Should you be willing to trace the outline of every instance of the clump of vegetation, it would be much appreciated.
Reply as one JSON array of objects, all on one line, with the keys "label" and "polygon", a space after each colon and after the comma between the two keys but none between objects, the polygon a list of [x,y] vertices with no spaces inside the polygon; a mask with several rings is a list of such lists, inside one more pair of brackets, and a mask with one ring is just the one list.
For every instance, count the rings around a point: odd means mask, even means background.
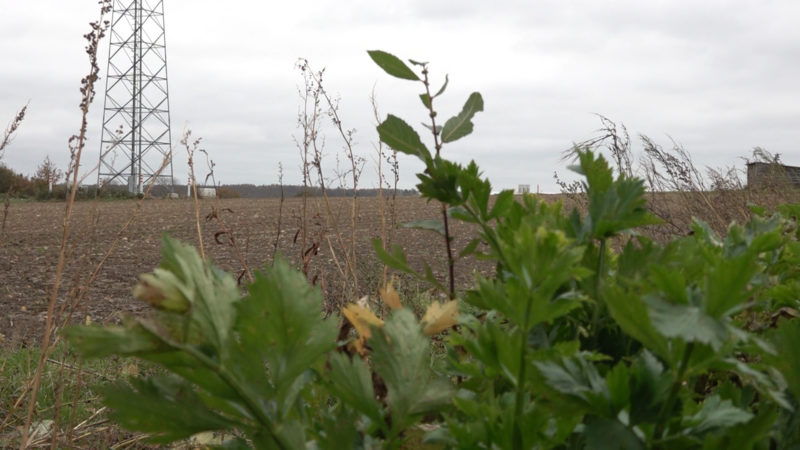
[{"label": "clump of vegetation", "polygon": [[[443,147],[470,134],[484,101],[479,92],[469,95],[461,112],[443,122],[434,106],[450,82],[433,91],[429,64],[371,50],[368,55],[389,75],[420,84],[419,98],[428,115],[429,144],[398,116],[381,117],[372,99],[380,137],[377,153],[382,239],[373,241],[376,258],[356,253],[359,198],[372,193],[358,185],[365,159],[354,152],[353,130],[344,128],[336,99],[323,87],[322,74],[302,61],[304,111],[298,118],[304,186],[227,189],[216,184],[209,156],[185,135],[186,151],[204,153],[217,198],[269,191],[282,197],[271,264],[259,272],[248,265],[247,242],[225,222],[233,211],[216,202],[206,220],[219,224],[212,240],[232,249],[243,270],[235,277],[218,269],[206,258],[198,201],[194,211],[199,251],[166,237],[162,265],[141,277],[134,296],[151,307],[149,317],[132,317],[115,326],[64,326],[75,321],[93,283],[141,207],[140,201],[105,250],[91,259],[71,259],[83,251],[70,241],[73,201],[82,198],[131,198],[124,187],[83,188],[77,172],[86,138],[86,117],[98,77],[97,46],[106,29],[110,0],[103,0],[100,18],[86,37],[91,70],[81,83],[81,129],[70,141],[69,183],[47,158],[32,177],[16,173],[0,164],[0,193],[5,193],[1,245],[11,197],[67,200],[57,265],[47,307],[42,348],[6,351],[0,359],[0,446],[106,446],[121,439],[106,417],[137,433],[122,444],[191,440],[189,445],[270,448],[405,448],[426,444],[451,448],[793,448],[800,445],[800,358],[799,205],[781,205],[798,193],[776,184],[757,190],[746,187],[735,169],[699,170],[679,144],[667,150],[643,136],[644,157],[635,159],[626,129],[604,118],[602,137],[576,146],[569,154],[581,179],[566,187],[578,205],[574,209],[505,191],[496,196],[474,161],[466,166],[447,160]],[[445,264],[411,262],[396,241],[397,151],[418,158],[424,165],[416,192],[439,207],[439,216],[402,225],[430,232],[445,247]],[[299,193],[304,206],[297,220],[295,265],[276,255],[281,234],[283,199]],[[326,119],[340,138],[345,158],[330,179],[323,170],[324,141],[318,132]],[[495,267],[459,293],[454,278],[466,257],[477,257]],[[333,277],[312,266],[319,251],[329,251],[337,267]],[[0,140],[0,158],[26,114],[23,107]],[[86,270],[64,289],[65,267],[83,262]],[[777,165],[779,158],[758,149],[753,159]],[[73,360],[60,337],[69,339],[72,350],[94,361]],[[366,297],[349,304],[363,292],[377,293],[378,307]],[[429,291],[408,296],[417,283],[431,286]],[[469,236],[455,235],[458,222]]]},{"label": "clump of vegetation", "polygon": [[[749,157],[743,158],[744,162],[765,164],[775,175],[773,182],[749,186],[744,172],[734,167],[698,167],[691,155],[682,145],[673,140],[670,147],[664,147],[648,136],[640,135],[641,151],[635,152],[627,127],[600,115],[601,126],[598,136],[578,144],[565,153],[565,159],[574,160],[579,149],[590,148],[608,155],[617,173],[642,178],[647,194],[648,208],[661,222],[644,230],[647,235],[663,242],[690,232],[694,218],[701,218],[717,233],[724,234],[732,221],[743,223],[752,217],[750,204],[756,204],[773,209],[780,204],[800,201],[800,190],[783,176],[780,155],[774,155],[759,147],[754,148]],[[555,178],[562,191],[574,203],[585,209],[587,198],[580,182],[566,182],[556,174]]]},{"label": "clump of vegetation", "polygon": [[[464,166],[443,158],[441,144],[470,134],[473,115],[483,107],[480,94],[471,94],[462,112],[440,126],[434,121],[433,96],[428,89],[428,64],[411,61],[423,76],[389,53],[374,51],[369,56],[391,76],[424,82],[423,105],[431,111],[432,153],[411,126],[392,114],[377,127],[382,141],[394,149],[417,157],[427,166],[417,187],[422,196],[442,204],[442,221],[412,224],[444,236],[450,280],[457,255],[475,254],[496,264],[494,275],[478,277],[473,287],[462,295],[435,278],[427,264],[420,273],[409,265],[401,246],[374,245],[380,259],[392,269],[431,283],[454,300],[430,305],[419,318],[402,302],[390,282],[380,291],[387,313],[377,315],[364,305],[350,304],[338,315],[323,316],[321,292],[280,258],[250,283],[243,297],[232,276],[215,268],[190,247],[165,238],[162,266],[143,276],[134,294],[153,307],[153,315],[110,327],[71,327],[64,332],[76,350],[86,357],[133,356],[158,364],[166,373],[151,377],[135,376],[103,390],[113,419],[127,428],[149,433],[154,442],[171,442],[209,431],[219,432],[213,443],[230,447],[283,448],[398,448],[419,434],[417,425],[425,422],[426,441],[450,448],[788,448],[799,445],[800,367],[800,323],[796,319],[800,289],[800,205],[784,205],[773,211],[751,206],[749,220],[729,225],[722,236],[704,221],[693,220],[690,233],[661,242],[644,236],[639,230],[664,222],[647,209],[645,181],[623,171],[615,175],[606,159],[586,147],[574,150],[587,207],[563,213],[561,204],[548,204],[529,194],[517,201],[509,190],[491,199],[491,185],[474,162]],[[452,249],[451,220],[473,224],[478,234],[464,249]],[[432,359],[431,335],[447,356]]]}]

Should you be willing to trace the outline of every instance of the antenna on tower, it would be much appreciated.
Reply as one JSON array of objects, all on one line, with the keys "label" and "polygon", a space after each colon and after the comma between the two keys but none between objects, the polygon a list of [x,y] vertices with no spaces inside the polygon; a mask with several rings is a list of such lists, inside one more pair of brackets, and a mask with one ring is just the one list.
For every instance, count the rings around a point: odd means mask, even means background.
[{"label": "antenna on tower", "polygon": [[[126,185],[129,193],[143,193],[143,187],[155,181],[157,185],[168,186],[169,192],[173,193],[174,185],[171,152],[171,142],[165,28],[163,0],[113,0],[113,8],[105,95],[98,181],[98,188],[110,185]],[[168,166],[161,169],[166,158]]]}]

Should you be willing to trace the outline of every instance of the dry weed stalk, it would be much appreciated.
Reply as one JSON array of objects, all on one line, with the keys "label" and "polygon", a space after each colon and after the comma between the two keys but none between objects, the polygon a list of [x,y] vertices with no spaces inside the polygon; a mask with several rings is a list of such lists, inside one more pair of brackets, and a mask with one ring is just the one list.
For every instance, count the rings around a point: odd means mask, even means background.
[{"label": "dry weed stalk", "polygon": [[280,197],[279,208],[276,227],[276,235],[274,243],[273,252],[271,260],[274,261],[277,253],[281,235],[282,229],[282,223],[283,209],[285,200],[283,180],[283,167],[281,161],[278,164],[278,179],[280,187]]},{"label": "dry weed stalk", "polygon": [[6,194],[3,203],[3,214],[2,221],[0,225],[0,245],[1,247],[5,240],[7,219],[9,214],[10,204],[10,199],[13,193],[13,186]]},{"label": "dry weed stalk", "polygon": [[80,91],[82,95],[80,106],[82,116],[79,133],[70,138],[69,143],[71,158],[69,173],[73,180],[62,224],[62,236],[55,276],[48,304],[41,354],[33,380],[27,414],[20,444],[21,450],[27,447],[30,428],[35,408],[43,370],[51,349],[51,337],[53,330],[55,308],[65,264],[69,231],[72,212],[78,188],[78,170],[86,139],[87,125],[87,119],[90,105],[94,98],[95,92],[94,86],[98,78],[99,68],[97,64],[97,55],[99,43],[104,35],[110,23],[103,18],[112,8],[110,0],[101,0],[100,5],[100,15],[98,21],[90,23],[91,31],[84,36],[88,43],[85,52],[89,55],[90,67],[89,74],[81,80],[81,86]]},{"label": "dry weed stalk", "polygon": [[[7,147],[13,140],[13,136],[21,124],[24,119],[27,109],[29,105],[24,105],[18,112],[4,131],[2,141],[0,141],[0,161],[2,161],[4,155]],[[6,226],[10,205],[10,200],[14,189],[12,185],[9,189],[4,198],[3,215],[2,222],[0,226],[0,246],[4,242]]]},{"label": "dry weed stalk", "polygon": [[192,185],[192,196],[194,204],[195,221],[198,240],[198,246],[202,260],[206,260],[202,232],[202,228],[200,220],[200,210],[198,193],[194,167],[194,154],[198,149],[202,138],[195,139],[190,145],[191,131],[185,128],[181,143],[185,147],[188,156],[189,178],[188,182]]},{"label": "dry weed stalk", "polygon": [[0,141],[0,160],[2,160],[7,146],[12,142],[14,133],[15,133],[21,124],[24,119],[28,106],[27,104],[21,108],[7,127],[4,131],[2,141]]},{"label": "dry weed stalk", "polygon": [[[236,279],[240,281],[244,275],[251,283],[255,281],[251,270],[248,265],[246,255],[236,241],[234,233],[225,220],[222,213],[226,211],[232,213],[234,212],[229,208],[220,208],[220,196],[215,194],[215,200],[212,208],[212,212],[206,216],[206,221],[216,220],[221,225],[222,229],[214,234],[214,239],[217,244],[224,245],[224,243],[220,241],[220,237],[225,236],[227,241],[227,245],[233,249],[242,267],[242,271]],[[204,154],[206,159],[206,163],[209,171],[206,175],[204,185],[210,179],[213,186],[218,192],[218,186],[214,173],[215,164],[206,150],[200,148],[200,152]]]},{"label": "dry weed stalk", "polygon": [[[79,306],[83,304],[85,299],[98,276],[120,242],[131,226],[141,210],[144,202],[148,199],[158,177],[169,164],[171,157],[171,152],[164,159],[146,188],[143,197],[139,199],[130,215],[120,228],[104,253],[87,277],[82,281],[77,280],[73,282],[74,286],[69,295],[71,301],[63,303],[54,317],[53,333],[57,330],[70,322]],[[1,425],[0,429],[4,429],[11,419],[12,415],[22,404],[27,395],[32,390],[35,379],[33,377],[22,393],[17,399]],[[78,367],[79,373],[77,383],[76,398],[71,402],[73,406],[70,422],[74,423],[79,392],[82,385],[82,360]],[[58,412],[61,406],[61,393],[59,389],[55,396],[54,430],[57,425]],[[61,368],[59,372],[59,380],[58,387],[62,386],[63,378],[63,368],[71,368],[65,362],[66,355],[62,355],[62,360],[57,362]],[[43,356],[49,356],[51,351],[59,341],[58,337],[46,348],[42,348]],[[68,435],[65,442],[71,442],[72,425],[67,428]],[[53,363],[55,361],[48,357],[47,362]],[[53,440],[57,437],[57,433],[53,433]]]},{"label": "dry weed stalk", "polygon": [[[347,246],[342,242],[341,234],[337,231],[337,237],[345,253],[345,260],[348,266],[350,274],[353,278],[353,293],[359,295],[359,283],[357,267],[356,235],[357,231],[358,207],[358,189],[360,176],[363,170],[366,160],[353,151],[355,129],[344,129],[339,113],[339,99],[332,99],[322,84],[321,71],[319,75],[316,81],[328,106],[328,114],[343,142],[344,153],[350,166],[349,170],[339,175],[342,186],[346,186],[345,178],[349,176],[352,182],[352,190],[350,216],[350,240]],[[326,202],[329,206],[329,200],[326,192],[323,192]]]},{"label": "dry weed stalk", "polygon": [[[751,217],[750,204],[754,203],[769,208],[788,201],[796,201],[799,191],[787,182],[786,177],[776,176],[781,182],[758,189],[747,186],[742,176],[743,172],[733,167],[712,168],[707,166],[704,172],[698,167],[687,150],[673,139],[669,148],[663,147],[647,136],[639,135],[643,148],[637,167],[635,154],[626,128],[603,116],[599,116],[602,124],[598,137],[579,143],[565,153],[565,158],[571,158],[579,148],[599,148],[609,153],[618,173],[643,178],[648,194],[648,207],[664,224],[648,227],[648,233],[657,240],[666,241],[689,232],[692,221],[696,218],[703,220],[718,234],[724,234],[732,221],[745,222]],[[582,206],[587,202],[580,183],[566,183],[555,176],[564,194]],[[751,159],[745,158],[745,162],[759,162],[768,164],[778,171],[782,169],[779,158],[758,147],[753,150]]]},{"label": "dry weed stalk", "polygon": [[295,142],[300,152],[303,183],[301,213],[299,229],[294,238],[295,244],[300,238],[300,258],[303,263],[303,273],[308,278],[308,269],[305,259],[307,254],[308,228],[308,199],[311,188],[311,151],[313,143],[316,142],[320,126],[319,117],[321,113],[319,105],[319,96],[315,92],[308,78],[304,77],[305,84],[302,90],[298,88],[298,93],[302,101],[302,110],[298,111],[297,127],[302,130],[303,134],[301,143],[295,136]]},{"label": "dry weed stalk", "polygon": [[[303,143],[299,143],[304,173],[304,191],[310,187],[310,173],[312,167],[316,174],[325,209],[324,213],[325,221],[324,238],[328,245],[332,260],[340,275],[345,299],[359,294],[359,274],[357,268],[357,250],[356,241],[358,210],[358,183],[366,160],[353,152],[355,130],[345,129],[339,114],[339,102],[331,97],[325,88],[323,82],[324,69],[320,71],[314,71],[306,60],[300,59],[297,66],[304,78],[304,89],[300,94],[304,107],[298,118],[298,126],[303,129]],[[350,167],[344,172],[339,174],[340,185],[346,185],[345,178],[350,178],[352,183],[352,195],[350,203],[350,228],[349,239],[345,239],[339,220],[340,213],[335,211],[328,192],[328,185],[324,173],[323,166],[325,139],[320,136],[321,118],[324,114],[328,116],[343,142],[344,152]],[[303,228],[307,227],[306,195],[304,199]],[[304,250],[304,256],[308,255],[308,250]],[[334,246],[334,239],[339,251]],[[323,103],[326,108],[323,112]],[[306,231],[302,233],[305,238]]]},{"label": "dry weed stalk", "polygon": [[[385,147],[382,141],[378,140],[378,144],[374,146],[377,154],[376,159],[377,173],[379,182],[378,189],[379,211],[381,218],[381,240],[382,246],[385,251],[391,247],[394,237],[397,219],[396,208],[397,189],[399,181],[399,167],[396,150]],[[370,97],[370,102],[376,127],[381,123],[381,116],[379,112],[374,87]],[[388,268],[384,263],[382,266],[381,287],[384,288],[387,284]],[[384,160],[388,165],[392,174],[392,183],[387,180],[383,171],[383,164]],[[391,195],[388,200],[388,214],[389,218],[387,224],[387,207],[383,192],[385,186],[391,189]]]}]

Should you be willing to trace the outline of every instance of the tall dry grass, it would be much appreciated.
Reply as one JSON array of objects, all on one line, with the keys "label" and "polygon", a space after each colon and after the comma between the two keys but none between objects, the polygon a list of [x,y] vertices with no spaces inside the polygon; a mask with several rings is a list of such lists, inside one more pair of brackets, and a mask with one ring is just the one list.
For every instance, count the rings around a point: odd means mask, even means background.
[{"label": "tall dry grass", "polygon": [[[90,417],[79,419],[78,410],[99,399],[86,399],[84,376],[88,373],[81,360],[75,360],[68,352],[55,350],[61,346],[58,330],[78,317],[97,278],[135,220],[156,182],[159,174],[164,170],[171,156],[166,157],[142,197],[135,205],[111,241],[103,243],[89,242],[90,246],[105,246],[96,260],[90,257],[93,251],[78,252],[80,236],[92,236],[99,219],[95,213],[89,214],[86,224],[74,223],[73,214],[81,183],[98,167],[80,175],[78,169],[82,164],[87,136],[89,110],[95,96],[95,87],[99,77],[97,58],[99,46],[110,24],[105,18],[112,8],[110,0],[100,1],[99,19],[90,24],[90,32],[85,35],[90,68],[88,74],[81,80],[80,121],[79,131],[69,139],[68,193],[62,218],[60,244],[51,287],[49,292],[41,342],[36,350],[38,357],[30,367],[29,376],[23,381],[0,423],[0,434],[4,446],[16,442],[20,448],[48,445],[52,448],[69,448],[79,445],[76,440],[84,440],[92,432],[101,430],[105,434],[97,438],[109,445],[118,439],[117,430],[106,426],[94,430],[88,425],[105,424],[105,420],[94,421],[103,409],[98,407]],[[52,406],[44,410],[39,407],[44,375],[47,374],[47,396],[52,396]],[[74,268],[71,279],[67,278],[67,266]],[[121,371],[108,371],[107,376],[116,377]],[[24,109],[13,128],[12,133],[24,116]],[[132,442],[138,442],[140,438],[134,437]],[[11,435],[17,435],[16,439],[7,438]],[[15,351],[3,349],[13,355]],[[6,144],[11,140],[3,138]]]},{"label": "tall dry grass", "polygon": [[[685,147],[672,139],[666,148],[646,135],[638,135],[642,150],[636,151],[625,124],[619,124],[604,116],[599,116],[601,126],[596,137],[576,144],[574,148],[591,148],[604,152],[615,167],[617,174],[643,178],[647,192],[648,208],[664,223],[647,228],[647,233],[654,239],[665,242],[675,237],[689,233],[694,219],[705,221],[718,235],[724,235],[730,222],[744,223],[752,216],[751,206],[756,205],[772,210],[779,204],[800,201],[800,189],[783,176],[780,155],[774,155],[759,147],[754,148],[750,155],[740,158],[741,164],[737,166],[715,167],[700,167]],[[773,182],[750,186],[747,182],[746,163],[764,163],[772,166]],[[556,181],[569,200],[582,208],[587,204],[580,183],[563,181],[556,173]],[[575,151],[571,149],[565,152],[565,159],[571,159]]]},{"label": "tall dry grass", "polygon": [[[374,272],[376,262],[362,254],[369,237],[360,235],[358,231],[361,217],[359,194],[361,178],[368,160],[357,152],[355,146],[355,130],[346,127],[340,111],[340,100],[327,89],[324,80],[325,70],[315,70],[307,60],[301,58],[297,64],[303,83],[299,90],[301,106],[296,123],[301,135],[294,138],[300,154],[304,191],[309,194],[313,189],[319,192],[319,196],[303,195],[303,205],[297,219],[298,229],[294,241],[298,244],[300,264],[303,271],[310,280],[320,285],[326,294],[326,304],[329,312],[336,310],[345,303],[368,294],[373,294],[386,283],[386,270],[383,265],[377,278]],[[385,243],[390,243],[396,221],[396,201],[399,177],[397,155],[377,143],[375,162],[379,183],[380,213],[382,222],[381,237]],[[332,187],[349,190],[350,196],[347,201],[334,201],[327,192]],[[326,273],[316,261],[322,252],[333,263],[334,271]],[[340,148],[329,156],[326,129],[333,134]],[[335,158],[336,163],[334,169],[328,170],[326,156]],[[377,121],[377,104],[373,93],[372,104]],[[386,203],[383,197],[388,194]]]}]

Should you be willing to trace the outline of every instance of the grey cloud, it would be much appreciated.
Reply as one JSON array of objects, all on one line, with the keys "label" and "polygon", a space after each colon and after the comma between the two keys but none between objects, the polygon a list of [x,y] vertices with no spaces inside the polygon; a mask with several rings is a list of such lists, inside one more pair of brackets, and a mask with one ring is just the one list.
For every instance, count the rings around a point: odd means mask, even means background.
[{"label": "grey cloud", "polygon": [[[449,72],[452,84],[439,103],[443,116],[457,112],[472,89],[483,92],[487,109],[476,118],[476,133],[446,150],[459,161],[476,160],[498,188],[527,183],[553,191],[552,172],[567,173],[558,153],[575,142],[588,138],[599,125],[595,112],[625,123],[633,134],[642,132],[668,144],[667,134],[675,137],[704,164],[734,164],[756,144],[784,154],[786,162],[800,164],[794,145],[800,140],[797,80],[800,76],[800,30],[794,22],[800,8],[791,1],[746,2],[530,1],[517,0],[444,2],[436,0],[399,2],[358,0],[344,4],[330,0],[269,6],[250,1],[223,8],[211,0],[167,3],[167,37],[174,144],[178,142],[185,122],[205,142],[223,182],[275,182],[278,162],[283,162],[289,183],[298,179],[299,157],[292,141],[298,104],[296,88],[302,80],[293,66],[297,57],[307,56],[318,69],[327,65],[326,84],[331,93],[341,94],[345,126],[357,128],[358,152],[370,158],[376,135],[367,95],[375,84],[381,112],[398,114],[419,128],[425,116],[415,97],[420,87],[385,76],[363,53],[368,48],[383,48],[400,56],[429,59],[437,81]],[[78,82],[87,69],[81,36],[95,16],[93,7],[75,10],[53,0],[14,4],[0,17],[0,51],[12,57],[0,72],[0,123],[30,97],[33,111],[5,161],[29,173],[50,149],[66,150],[66,140],[78,124]],[[93,104],[87,162],[96,158],[102,96]],[[411,158],[402,157],[403,186],[415,185],[414,171],[420,168]],[[177,149],[176,174],[185,174],[185,151]],[[327,140],[330,155],[341,145],[333,133]]]}]

